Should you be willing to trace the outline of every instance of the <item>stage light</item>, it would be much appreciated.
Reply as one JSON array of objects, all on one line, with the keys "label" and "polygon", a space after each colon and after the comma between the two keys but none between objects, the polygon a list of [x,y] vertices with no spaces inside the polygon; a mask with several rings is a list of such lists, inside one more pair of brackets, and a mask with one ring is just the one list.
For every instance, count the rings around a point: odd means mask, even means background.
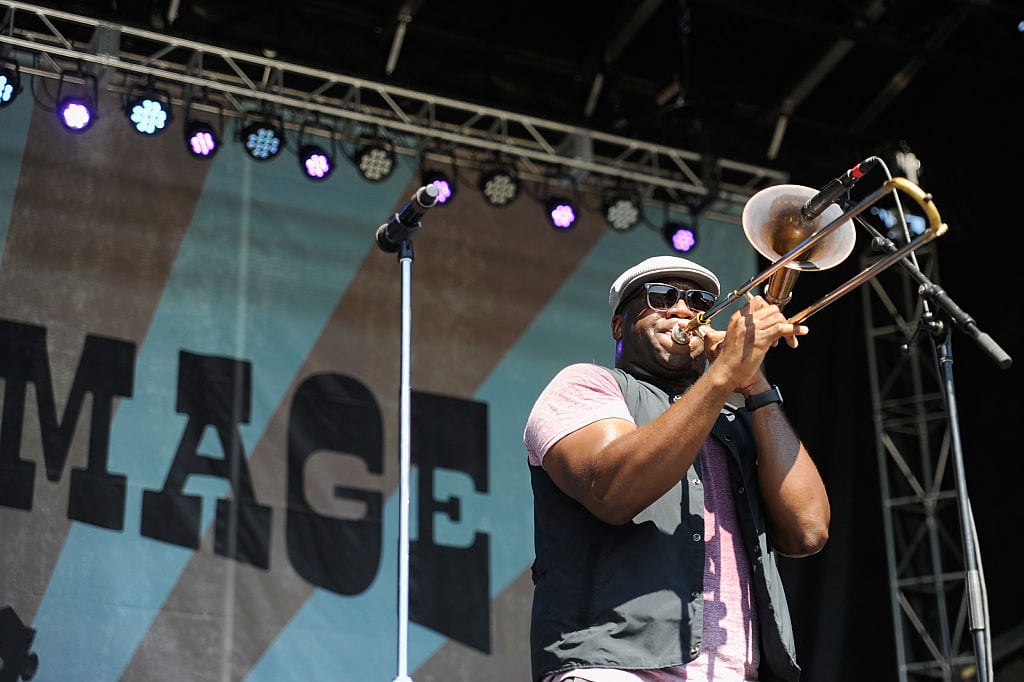
[{"label": "stage light", "polygon": [[572,228],[576,222],[577,216],[576,208],[572,201],[563,197],[553,197],[548,199],[546,205],[546,209],[549,221],[553,227],[559,230],[567,230]]},{"label": "stage light", "polygon": [[185,135],[188,151],[196,158],[204,159],[211,158],[219,150],[220,144],[217,131],[209,123],[199,120],[192,120],[186,125]]},{"label": "stage light", "polygon": [[381,182],[391,175],[395,166],[395,155],[392,149],[378,140],[361,143],[355,154],[354,161],[363,178],[371,182]]},{"label": "stage light", "polygon": [[[187,151],[194,157],[198,159],[208,159],[213,157],[219,149],[221,144],[221,132],[223,128],[223,110],[220,104],[206,97],[192,97],[190,92],[186,99],[184,110],[185,121],[184,132]],[[195,104],[204,104],[208,107],[216,109],[216,125],[213,121],[213,114],[195,114]]]},{"label": "stage light", "polygon": [[140,134],[150,136],[162,132],[167,126],[171,119],[171,107],[169,94],[148,84],[133,87],[128,93],[125,105],[125,113],[136,131]]},{"label": "stage light", "polygon": [[95,76],[81,71],[64,70],[60,73],[57,90],[56,100],[58,117],[64,128],[71,132],[78,133],[88,130],[93,124],[98,114],[97,106],[98,98],[97,82]]},{"label": "stage light", "polygon": [[497,167],[483,173],[479,181],[479,188],[484,197],[492,206],[499,207],[507,206],[515,200],[519,191],[519,182],[514,172],[506,168]]},{"label": "stage light", "polygon": [[299,160],[300,166],[307,177],[312,180],[317,181],[324,181],[330,175],[334,168],[334,163],[330,155],[320,146],[313,144],[306,144],[301,147],[299,151]]},{"label": "stage light", "polygon": [[631,197],[624,195],[619,195],[608,200],[604,206],[604,213],[606,221],[611,228],[618,231],[627,231],[633,229],[639,222],[642,216],[640,203]]},{"label": "stage light", "polygon": [[189,153],[196,158],[203,159],[212,158],[220,148],[219,131],[207,121],[198,119],[192,119],[187,122],[185,130],[185,137]]},{"label": "stage light", "polygon": [[689,195],[682,198],[688,209],[681,221],[667,220],[662,229],[663,237],[675,252],[687,253],[696,249],[698,245],[698,237],[700,218],[711,205],[717,200],[718,192],[718,184],[709,184],[707,193],[703,195]]},{"label": "stage light", "polygon": [[665,223],[662,232],[663,236],[673,250],[682,253],[688,253],[695,249],[697,245],[697,236],[696,221],[691,225],[685,225],[678,222],[669,221]]},{"label": "stage light", "polygon": [[283,130],[280,120],[271,116],[247,124],[241,130],[239,136],[245,151],[252,159],[259,161],[265,161],[275,158],[279,153],[284,145]]},{"label": "stage light", "polygon": [[0,108],[4,108],[13,102],[17,98],[21,91],[20,74],[20,69],[17,62],[6,62],[0,62]]},{"label": "stage light", "polygon": [[[319,116],[311,116],[302,122],[297,133],[298,163],[304,175],[311,181],[318,182],[326,180],[334,170],[336,151],[336,139],[333,125],[328,121],[322,121]],[[327,146],[312,138],[307,132],[307,126],[312,124],[327,131],[319,133],[319,137],[326,137]]]},{"label": "stage light", "polygon": [[432,170],[430,171],[423,171],[421,174],[422,185],[432,184],[438,189],[437,204],[443,206],[453,199],[455,191],[454,185],[445,174],[439,171]]}]

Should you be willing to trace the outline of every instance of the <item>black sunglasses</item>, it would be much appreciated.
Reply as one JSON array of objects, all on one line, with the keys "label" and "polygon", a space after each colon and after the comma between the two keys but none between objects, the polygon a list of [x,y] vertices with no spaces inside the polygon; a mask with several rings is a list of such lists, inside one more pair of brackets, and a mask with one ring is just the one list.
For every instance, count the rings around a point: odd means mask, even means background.
[{"label": "black sunglasses", "polygon": [[716,302],[716,297],[712,292],[695,289],[681,289],[672,285],[657,283],[645,283],[647,306],[652,309],[661,311],[671,309],[682,299],[690,310],[701,312],[707,312]]}]

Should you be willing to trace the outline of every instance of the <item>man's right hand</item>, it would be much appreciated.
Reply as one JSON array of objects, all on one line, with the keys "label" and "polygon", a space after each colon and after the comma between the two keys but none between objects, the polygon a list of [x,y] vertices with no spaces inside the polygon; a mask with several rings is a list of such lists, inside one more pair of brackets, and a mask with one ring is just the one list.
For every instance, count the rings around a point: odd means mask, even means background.
[{"label": "man's right hand", "polygon": [[720,379],[736,391],[741,391],[758,380],[765,355],[783,339],[792,348],[798,347],[798,337],[808,334],[809,330],[806,326],[790,324],[777,305],[769,304],[760,296],[752,296],[745,306],[731,315],[725,333],[709,328],[705,329],[705,344],[707,357],[711,365],[708,372],[721,373]]}]

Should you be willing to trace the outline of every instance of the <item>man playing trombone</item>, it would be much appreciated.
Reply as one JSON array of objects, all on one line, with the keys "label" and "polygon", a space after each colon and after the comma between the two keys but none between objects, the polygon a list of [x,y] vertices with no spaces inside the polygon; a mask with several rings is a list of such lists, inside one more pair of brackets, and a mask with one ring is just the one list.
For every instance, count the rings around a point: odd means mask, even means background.
[{"label": "man playing trombone", "polygon": [[[672,256],[656,256],[627,269],[612,283],[609,298],[616,361],[611,369],[592,364],[572,364],[558,373],[536,400],[524,431],[534,495],[535,551],[531,651],[533,679],[538,682],[663,682],[677,680],[797,680],[799,675],[789,611],[774,554],[801,558],[818,552],[827,541],[830,512],[827,493],[815,465],[783,412],[781,392],[766,379],[762,366],[766,353],[781,341],[795,349],[808,327],[789,323],[778,307],[755,295],[730,317],[725,332],[702,326],[692,333],[679,333],[691,319],[714,306],[721,290],[717,275],[695,262]],[[736,393],[746,402],[739,408],[727,402]]]}]

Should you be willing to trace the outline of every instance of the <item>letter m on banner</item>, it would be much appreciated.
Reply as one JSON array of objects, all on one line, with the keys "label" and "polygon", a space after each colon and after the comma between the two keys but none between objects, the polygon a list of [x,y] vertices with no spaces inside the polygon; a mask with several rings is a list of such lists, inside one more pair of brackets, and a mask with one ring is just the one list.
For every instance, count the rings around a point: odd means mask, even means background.
[{"label": "letter m on banner", "polygon": [[86,394],[92,394],[92,405],[87,468],[72,470],[67,518],[109,529],[123,530],[126,477],[107,471],[111,422],[115,396],[131,397],[134,378],[135,344],[115,339],[87,336],[62,418],[58,420],[44,327],[0,320],[0,378],[4,379],[3,413],[0,425],[0,505],[25,510],[32,509],[35,462],[20,458],[28,383],[34,386],[47,480],[57,483],[61,478]]}]

